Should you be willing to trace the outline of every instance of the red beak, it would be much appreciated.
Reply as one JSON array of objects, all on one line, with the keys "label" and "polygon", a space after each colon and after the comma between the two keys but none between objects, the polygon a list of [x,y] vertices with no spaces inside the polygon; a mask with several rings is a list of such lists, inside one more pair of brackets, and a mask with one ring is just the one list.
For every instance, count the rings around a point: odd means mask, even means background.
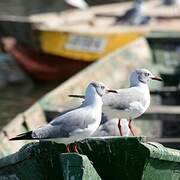
[{"label": "red beak", "polygon": [[152,77],[151,79],[153,80],[162,81],[164,80],[160,77]]}]

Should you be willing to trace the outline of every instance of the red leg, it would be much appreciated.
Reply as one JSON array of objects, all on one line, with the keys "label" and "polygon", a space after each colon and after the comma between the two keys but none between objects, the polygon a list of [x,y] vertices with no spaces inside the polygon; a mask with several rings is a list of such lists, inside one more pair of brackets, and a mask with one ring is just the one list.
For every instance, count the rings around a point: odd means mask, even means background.
[{"label": "red leg", "polygon": [[133,136],[135,136],[135,134],[132,129],[131,122],[132,120],[130,118],[128,126]]},{"label": "red leg", "polygon": [[70,153],[70,145],[68,145],[70,144],[66,145],[66,153]]},{"label": "red leg", "polygon": [[78,148],[76,142],[74,145],[74,152],[78,153],[79,154]]},{"label": "red leg", "polygon": [[121,125],[120,121],[121,123],[121,119],[119,119],[118,123],[119,133],[120,131],[120,136],[122,136]]}]

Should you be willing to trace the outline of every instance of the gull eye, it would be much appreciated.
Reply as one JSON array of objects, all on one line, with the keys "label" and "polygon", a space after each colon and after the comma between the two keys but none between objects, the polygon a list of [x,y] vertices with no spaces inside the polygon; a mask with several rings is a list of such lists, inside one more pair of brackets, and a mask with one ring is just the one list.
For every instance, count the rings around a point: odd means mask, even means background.
[{"label": "gull eye", "polygon": [[105,88],[105,86],[101,86],[101,89],[104,90]]},{"label": "gull eye", "polygon": [[149,76],[150,74],[149,73],[145,73],[145,76]]}]

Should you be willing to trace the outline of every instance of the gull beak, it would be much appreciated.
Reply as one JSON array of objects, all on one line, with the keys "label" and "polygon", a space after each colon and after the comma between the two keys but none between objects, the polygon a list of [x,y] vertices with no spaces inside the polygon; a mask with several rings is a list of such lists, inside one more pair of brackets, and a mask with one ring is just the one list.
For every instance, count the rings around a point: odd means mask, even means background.
[{"label": "gull beak", "polygon": [[107,92],[107,93],[111,93],[109,92],[114,93],[119,93],[115,90],[108,89]]},{"label": "gull beak", "polygon": [[69,97],[78,98],[84,99],[86,97],[83,95],[77,95],[72,94],[68,95]]},{"label": "gull beak", "polygon": [[150,78],[153,80],[162,81],[164,80],[160,77],[159,77],[154,76]]}]

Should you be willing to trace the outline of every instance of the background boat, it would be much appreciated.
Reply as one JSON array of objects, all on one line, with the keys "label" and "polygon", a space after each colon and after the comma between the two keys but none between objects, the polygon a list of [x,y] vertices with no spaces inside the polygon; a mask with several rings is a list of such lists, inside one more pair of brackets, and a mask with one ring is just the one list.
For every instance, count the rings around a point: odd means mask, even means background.
[{"label": "background boat", "polygon": [[[123,21],[117,21],[118,18],[122,18],[126,11],[132,7],[132,2],[117,3],[99,6],[97,6],[90,8],[85,11],[76,10],[71,12],[65,12],[61,14],[55,14],[38,16],[35,15],[30,18],[35,21],[41,18],[42,22],[40,24],[36,24],[36,28],[39,32],[39,41],[41,49],[45,52],[52,54],[79,60],[80,59],[84,61],[95,61],[111,52],[120,47],[122,47],[138,38],[147,34],[152,31],[179,31],[180,28],[178,24],[180,24],[180,6],[166,6],[161,3],[161,1],[148,1],[143,4],[144,8],[143,14],[151,19],[148,22],[140,25],[133,25],[128,23],[128,19]],[[56,45],[56,48],[53,46]]]},{"label": "background boat", "polygon": [[57,81],[61,82],[78,72],[90,64],[90,62],[78,61],[73,61],[73,60],[45,53],[41,51],[36,50],[31,47],[28,46],[20,43],[18,43],[16,39],[12,37],[6,37],[8,38],[3,38],[2,43],[3,41],[3,46],[7,53],[9,53],[16,61],[21,67],[25,71],[35,80],[37,80],[41,82],[50,82]]},{"label": "background boat", "polygon": [[97,60],[118,48],[123,46],[139,37],[147,34],[152,31],[179,31],[180,6],[166,6],[161,3],[161,1],[149,1],[144,3],[144,9],[143,14],[151,18],[151,20],[144,24],[140,25],[132,25],[127,23],[125,19],[124,23],[120,21],[117,24],[117,19],[123,16],[127,10],[132,7],[132,2],[125,2],[94,6],[89,8],[85,11],[79,10],[69,10],[50,12],[43,11],[44,13],[31,14],[23,16],[5,16],[7,15],[0,16],[0,35],[15,37],[18,42],[25,44],[37,50],[40,50],[47,53],[74,60],[91,61]]},{"label": "background boat", "polygon": [[[90,7],[86,11],[78,10],[69,10],[56,12],[52,12],[37,14],[32,14],[24,16],[0,16],[0,32],[1,36],[10,36],[15,38],[17,43],[11,48],[7,50],[17,61],[26,72],[33,78],[37,80],[49,82],[55,80],[61,80],[61,82],[65,80],[91,63],[98,60],[119,48],[120,48],[140,37],[147,35],[150,31],[159,31],[163,32],[168,31],[175,32],[179,30],[180,20],[177,18],[180,17],[180,6],[168,6],[162,5],[160,1],[149,1],[144,3],[145,9],[144,14],[152,19],[147,24],[135,25],[126,23],[126,19],[124,22],[117,22],[117,19],[122,16],[128,9],[132,7],[132,2],[115,3]],[[148,9],[153,9],[153,12],[152,12]],[[4,46],[8,45],[7,41]]]}]

